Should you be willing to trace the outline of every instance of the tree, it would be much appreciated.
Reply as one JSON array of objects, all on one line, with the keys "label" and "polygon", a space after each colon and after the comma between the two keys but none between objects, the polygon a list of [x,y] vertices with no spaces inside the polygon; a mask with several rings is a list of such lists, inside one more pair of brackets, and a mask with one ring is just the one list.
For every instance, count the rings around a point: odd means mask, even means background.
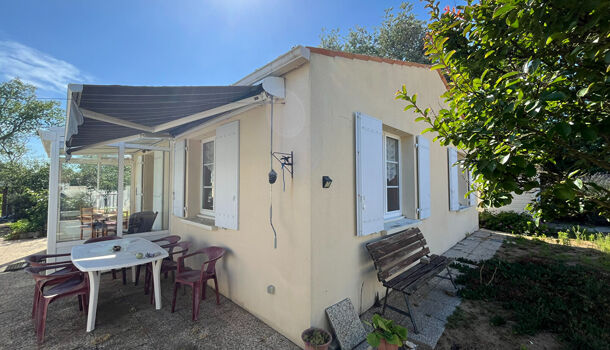
[{"label": "tree", "polygon": [[339,29],[334,29],[327,33],[323,30],[320,36],[320,47],[335,50],[413,62],[428,63],[424,53],[425,22],[416,19],[412,11],[414,5],[407,3],[402,3],[398,11],[394,11],[392,7],[385,10],[384,18],[380,26],[370,31],[360,26],[350,29],[346,37],[342,38]]},{"label": "tree", "polygon": [[[541,187],[541,195],[556,201],[578,201],[596,209],[601,216],[610,217],[610,189],[591,180],[597,174],[610,172],[610,109],[608,103],[610,88],[610,2],[593,0],[484,0],[441,12],[434,0],[428,0],[431,17],[428,27],[429,39],[426,43],[426,52],[435,69],[441,69],[448,81],[448,90],[443,96],[446,106],[437,110],[423,109],[418,106],[416,94],[411,96],[403,86],[396,97],[407,102],[406,110],[413,109],[418,116],[417,120],[427,123],[443,145],[454,145],[468,152],[462,164],[472,171],[484,206],[501,206],[511,202],[513,192],[518,194],[536,187]],[[535,213],[543,213],[539,205]]]},{"label": "tree", "polygon": [[[62,118],[62,111],[57,101],[38,101],[35,94],[36,89],[33,85],[25,84],[18,79],[14,79],[0,84],[0,166],[11,167],[25,153],[27,137],[33,135],[38,129],[56,125]],[[7,211],[9,192],[9,188],[6,180],[0,177],[0,188],[2,188],[2,209],[3,215]]]}]

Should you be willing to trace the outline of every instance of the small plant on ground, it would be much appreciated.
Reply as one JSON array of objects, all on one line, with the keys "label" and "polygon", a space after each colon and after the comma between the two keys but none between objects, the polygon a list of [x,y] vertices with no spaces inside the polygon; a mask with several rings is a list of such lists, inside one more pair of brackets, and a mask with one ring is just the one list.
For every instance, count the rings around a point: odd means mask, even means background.
[{"label": "small plant on ground", "polygon": [[331,340],[329,334],[321,329],[317,329],[313,328],[308,331],[304,332],[302,336],[303,341],[313,346],[318,346],[326,344]]},{"label": "small plant on ground", "polygon": [[515,333],[532,335],[544,331],[552,332],[568,343],[570,348],[581,349],[610,349],[610,319],[607,314],[610,307],[610,295],[606,292],[610,282],[608,274],[581,265],[571,266],[555,261],[550,262],[534,258],[525,258],[512,262],[495,258],[478,263],[459,259],[455,265],[462,273],[456,281],[465,286],[458,294],[467,299],[499,302],[505,308],[511,311],[510,319],[515,322],[513,329]]},{"label": "small plant on ground", "polygon": [[375,348],[380,346],[382,340],[385,340],[389,344],[396,345],[400,347],[407,338],[407,329],[401,326],[394,324],[394,321],[386,319],[377,314],[373,315],[371,325],[375,329],[367,335],[367,340],[368,344]]}]

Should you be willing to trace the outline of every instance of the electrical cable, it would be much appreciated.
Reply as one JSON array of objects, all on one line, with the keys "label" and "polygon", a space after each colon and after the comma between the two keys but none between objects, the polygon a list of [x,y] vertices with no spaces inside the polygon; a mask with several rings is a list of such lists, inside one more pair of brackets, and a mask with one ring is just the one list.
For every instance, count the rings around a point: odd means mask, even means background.
[{"label": "electrical cable", "polygon": [[[270,173],[270,177],[274,173],[273,166],[273,112],[274,98],[275,97],[271,96],[270,120],[270,166],[271,170]],[[273,203],[272,190],[273,186],[270,182],[270,224],[274,234],[274,249],[277,249],[277,232],[273,224]]]}]

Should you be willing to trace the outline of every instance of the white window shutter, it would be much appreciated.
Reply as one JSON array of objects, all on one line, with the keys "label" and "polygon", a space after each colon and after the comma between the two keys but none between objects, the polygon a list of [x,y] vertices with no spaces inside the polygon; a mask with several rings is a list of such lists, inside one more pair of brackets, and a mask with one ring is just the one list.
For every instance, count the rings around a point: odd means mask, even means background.
[{"label": "white window shutter", "polygon": [[468,171],[469,179],[469,186],[470,184],[469,190],[473,190],[469,195],[469,205],[472,206],[476,206],[477,204],[477,198],[474,183],[474,178],[471,171]]},{"label": "white window shutter", "polygon": [[457,161],[457,150],[454,148],[448,148],[448,162],[449,184],[449,208],[451,211],[455,211],[459,210],[459,205],[458,182],[458,173],[459,169],[456,163]]},{"label": "white window shutter", "polygon": [[360,113],[356,113],[355,117],[356,121],[356,159],[357,205],[357,232],[358,236],[368,235],[380,231],[384,229],[384,186],[383,139],[382,122],[375,118]]},{"label": "white window shutter", "polygon": [[214,192],[215,208],[215,226],[236,230],[238,229],[239,195],[239,121],[235,121],[221,126],[216,129],[215,147],[215,188]]},{"label": "white window shutter", "polygon": [[175,141],[174,148],[174,156],[173,179],[173,215],[179,217],[184,217],[185,197],[185,178],[186,170],[185,172],[186,158],[186,140]]},{"label": "white window shutter", "polygon": [[417,160],[418,168],[417,166],[418,182],[418,207],[419,219],[423,219],[429,217],[431,214],[431,196],[430,151],[430,142],[422,135],[417,135]]}]

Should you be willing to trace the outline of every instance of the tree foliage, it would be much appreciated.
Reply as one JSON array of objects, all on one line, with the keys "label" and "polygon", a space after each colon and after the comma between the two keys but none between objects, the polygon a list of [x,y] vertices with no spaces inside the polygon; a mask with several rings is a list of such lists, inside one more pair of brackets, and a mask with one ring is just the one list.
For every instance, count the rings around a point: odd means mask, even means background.
[{"label": "tree foliage", "polygon": [[359,26],[350,29],[346,37],[342,37],[339,29],[335,29],[328,32],[323,31],[320,37],[320,47],[328,49],[367,55],[414,62],[427,63],[424,50],[425,22],[416,19],[412,12],[413,6],[408,3],[402,3],[397,12],[392,8],[386,9],[381,25],[371,31]]},{"label": "tree foliage", "polygon": [[26,150],[24,145],[27,137],[33,135],[38,129],[56,125],[62,118],[62,111],[57,101],[45,101],[37,100],[35,93],[36,89],[33,85],[27,84],[18,79],[14,79],[6,82],[0,83],[0,159],[4,158],[13,159],[23,154]]},{"label": "tree foliage", "polygon": [[589,180],[593,174],[610,173],[610,125],[608,100],[610,83],[610,2],[593,0],[484,0],[442,12],[434,0],[428,0],[431,17],[426,52],[435,69],[441,69],[448,79],[449,90],[443,95],[447,107],[437,110],[423,109],[418,106],[416,95],[412,95],[403,87],[396,97],[407,101],[406,109],[412,109],[420,116],[416,119],[426,122],[443,145],[454,145],[467,151],[463,164],[474,173],[483,206],[501,206],[511,202],[513,193],[519,194],[540,186],[543,194],[560,201],[578,201],[588,203],[606,217],[610,215],[610,190]]}]

